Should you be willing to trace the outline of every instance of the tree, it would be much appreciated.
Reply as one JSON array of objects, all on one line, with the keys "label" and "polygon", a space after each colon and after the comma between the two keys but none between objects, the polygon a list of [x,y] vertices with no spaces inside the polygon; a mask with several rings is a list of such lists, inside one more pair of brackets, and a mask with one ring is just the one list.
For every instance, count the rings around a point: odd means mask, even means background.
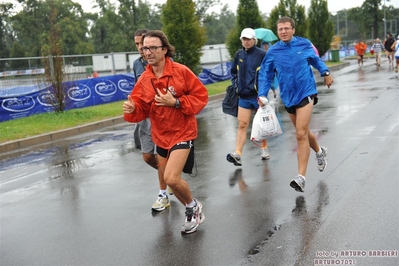
[{"label": "tree", "polygon": [[330,44],[332,40],[333,34],[333,22],[329,18],[329,14],[326,0],[311,0],[311,4],[308,13],[308,20],[309,24],[308,31],[308,35],[310,40],[317,48],[321,57],[323,55],[330,49]]},{"label": "tree", "polygon": [[253,28],[253,29],[265,26],[265,22],[262,19],[257,2],[256,0],[240,0],[237,9],[237,15],[235,28],[231,29],[227,37],[226,45],[229,52],[231,58],[233,58],[238,50],[242,47],[240,39],[240,35],[241,31],[245,28]]},{"label": "tree", "polygon": [[42,37],[44,45],[42,47],[43,63],[45,67],[45,76],[44,85],[49,95],[47,98],[47,104],[51,105],[56,113],[64,112],[68,104],[67,90],[68,90],[67,86],[62,82],[64,81],[62,51],[62,35],[60,26],[57,23],[57,18],[59,15],[56,6],[50,3],[49,24],[50,29],[48,33],[43,33]]},{"label": "tree", "polygon": [[[13,58],[21,58],[25,57],[25,53],[24,49],[17,41],[13,42],[10,52],[10,57]],[[29,68],[29,66],[25,60],[13,60],[10,62],[10,66],[12,70],[24,70]]]},{"label": "tree", "polygon": [[162,20],[163,24],[163,30],[168,37],[171,44],[175,46],[176,52],[174,60],[187,66],[196,74],[200,73],[200,58],[202,54],[202,48],[206,41],[206,35],[204,27],[201,27],[198,18],[195,14],[195,6],[193,0],[168,0],[163,8]]},{"label": "tree", "polygon": [[366,38],[366,31],[367,29],[372,27],[374,34],[374,36],[378,36],[378,25],[380,21],[383,21],[383,13],[379,11],[379,7],[381,4],[381,0],[365,0],[361,6],[363,13],[368,15],[363,18],[362,28],[363,30],[362,38]]},{"label": "tree", "polygon": [[[10,49],[10,36],[8,30],[9,29],[7,25],[9,25],[10,12],[11,8],[12,10],[13,4],[9,3],[1,3],[0,6],[0,58],[7,58],[9,57]],[[4,71],[6,67],[5,62],[6,61],[0,61],[0,72]]]},{"label": "tree", "polygon": [[123,29],[123,25],[120,17],[117,13],[115,5],[111,4],[109,0],[97,0],[100,10],[99,15],[95,18],[94,23],[90,31],[91,32],[93,44],[95,48],[95,52],[100,53],[105,53],[123,51],[129,46],[128,41],[125,34],[122,29]]},{"label": "tree", "polygon": [[195,3],[195,7],[196,13],[195,13],[201,23],[204,19],[205,19],[207,10],[211,7],[216,5],[220,3],[220,0],[196,0]]},{"label": "tree", "polygon": [[224,5],[219,14],[214,12],[210,14],[206,15],[205,20],[204,18],[203,25],[205,26],[207,34],[207,40],[206,44],[218,44],[225,43],[226,39],[228,33],[235,24],[236,19],[234,13],[228,9],[228,5]]},{"label": "tree", "polygon": [[276,24],[279,18],[284,16],[288,16],[294,20],[296,25],[295,30],[295,35],[298,36],[307,37],[307,25],[305,9],[304,5],[298,5],[296,0],[280,0],[279,4],[274,8],[272,10],[270,15],[270,19],[268,21],[268,26],[277,36],[277,28]]},{"label": "tree", "polygon": [[20,0],[23,9],[11,18],[12,27],[17,40],[24,48],[27,56],[41,56],[41,47],[46,43],[41,43],[41,38],[37,37],[45,33],[50,31],[49,15],[52,7],[56,8],[58,16],[55,22],[60,29],[61,37],[63,44],[63,54],[75,54],[92,53],[94,50],[87,37],[88,27],[87,21],[81,6],[71,0],[37,0],[39,1],[28,0],[24,1]]}]

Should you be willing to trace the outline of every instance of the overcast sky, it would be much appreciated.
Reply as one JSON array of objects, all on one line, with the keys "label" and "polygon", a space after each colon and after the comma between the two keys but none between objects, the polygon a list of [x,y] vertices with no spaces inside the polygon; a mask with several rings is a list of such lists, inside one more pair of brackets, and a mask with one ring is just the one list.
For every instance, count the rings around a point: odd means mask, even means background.
[{"label": "overcast sky", "polygon": [[[365,0],[328,0],[328,8],[330,12],[338,11],[343,9],[347,9],[355,7],[360,7]],[[262,13],[268,13],[278,4],[280,0],[257,0],[259,8]],[[237,7],[239,0],[221,0],[222,5],[212,8],[212,11],[219,12],[222,6],[228,4],[230,8],[233,12],[236,12]],[[91,11],[93,0],[74,0],[75,2],[79,2],[86,11]],[[297,4],[304,5],[307,10],[310,5],[311,0],[297,0]],[[399,0],[391,0],[390,3],[387,1],[386,5],[391,4],[395,6],[395,7],[399,7]],[[165,3],[167,0],[149,0],[150,4],[161,3]]]},{"label": "overcast sky", "polygon": [[[355,7],[360,7],[365,0],[328,0],[328,6],[329,12],[333,12],[338,11],[343,9],[347,9]],[[263,13],[269,13],[279,2],[279,0],[258,0],[259,9]],[[222,6],[228,4],[231,9],[235,14],[239,0],[221,0],[222,5],[213,7],[210,11],[219,12]],[[94,0],[74,0],[72,1],[80,3],[83,8],[86,12],[93,12],[93,6],[95,2]],[[309,8],[311,0],[297,0],[297,3],[305,6],[306,10]],[[391,4],[399,9],[399,0],[391,0],[388,4],[387,0],[386,5]],[[148,0],[151,4],[160,3],[165,3],[167,0]],[[14,0],[13,0],[1,0],[1,1],[18,3]],[[111,0],[112,3],[116,0]]]}]

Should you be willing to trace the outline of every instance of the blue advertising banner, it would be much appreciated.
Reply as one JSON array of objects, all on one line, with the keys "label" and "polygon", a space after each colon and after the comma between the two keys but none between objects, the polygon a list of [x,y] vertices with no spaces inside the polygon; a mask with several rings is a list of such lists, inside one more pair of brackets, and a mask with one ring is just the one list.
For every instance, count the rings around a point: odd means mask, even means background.
[{"label": "blue advertising banner", "polygon": [[[128,73],[124,74],[86,79],[64,82],[62,86],[66,88],[67,103],[66,110],[103,104],[126,99],[134,86],[135,82],[133,74]],[[0,89],[0,122],[29,116],[42,113],[55,111],[53,105],[51,104],[53,95],[50,88],[41,88],[38,84],[29,86],[20,86],[9,88]],[[229,61],[218,65],[211,69],[204,68],[198,77],[204,85],[231,79],[230,69],[232,64]]]},{"label": "blue advertising banner", "polygon": [[226,62],[222,64],[220,64],[211,69],[203,68],[202,72],[200,73],[198,77],[204,85],[205,85],[226,80],[231,79],[231,62]]},{"label": "blue advertising banner", "polygon": [[[133,74],[123,74],[89,79],[72,81],[63,83],[63,87],[67,88],[66,93],[68,105],[66,109],[80,108],[102,104],[126,99],[130,93],[135,83]],[[12,89],[4,90],[0,90],[0,122],[47,112],[52,112],[54,108],[49,102],[53,96],[50,92],[51,89],[45,88],[40,90],[36,84],[23,89],[30,92],[22,95],[17,87],[14,94]]]}]

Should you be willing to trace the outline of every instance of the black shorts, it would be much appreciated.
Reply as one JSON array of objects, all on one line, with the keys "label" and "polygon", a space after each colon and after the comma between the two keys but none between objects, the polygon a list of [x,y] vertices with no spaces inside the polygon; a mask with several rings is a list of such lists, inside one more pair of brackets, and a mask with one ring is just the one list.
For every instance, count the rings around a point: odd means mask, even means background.
[{"label": "black shorts", "polygon": [[193,140],[189,140],[191,141],[185,141],[178,143],[172,147],[172,148],[168,150],[157,146],[156,149],[157,154],[158,154],[162,157],[167,158],[171,151],[172,152],[173,150],[182,149],[189,149],[194,146]]},{"label": "black shorts", "polygon": [[313,105],[316,105],[318,101],[318,99],[317,94],[313,94],[315,95],[311,95],[304,98],[299,104],[295,106],[287,107],[285,106],[286,111],[291,114],[295,114],[296,113],[296,109],[300,108],[307,105],[308,104],[313,100]]},{"label": "black shorts", "polygon": [[184,166],[182,170],[183,172],[191,175],[193,171],[194,163],[195,165],[194,145],[194,142],[195,141],[191,140],[189,141],[185,141],[178,143],[168,150],[157,146],[156,149],[157,153],[162,157],[166,158],[170,156],[169,155],[173,150],[182,149],[190,149],[190,151]]}]

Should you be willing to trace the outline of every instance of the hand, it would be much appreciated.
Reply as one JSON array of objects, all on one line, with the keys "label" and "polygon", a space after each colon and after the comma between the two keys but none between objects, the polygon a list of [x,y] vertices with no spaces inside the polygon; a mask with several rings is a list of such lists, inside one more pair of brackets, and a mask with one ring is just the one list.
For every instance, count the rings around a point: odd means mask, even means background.
[{"label": "hand", "polygon": [[258,103],[260,107],[264,107],[268,102],[268,99],[266,97],[262,96],[261,96],[259,97],[258,98]]},{"label": "hand", "polygon": [[128,95],[128,101],[125,101],[123,104],[123,109],[124,113],[125,113],[129,114],[134,112],[135,108],[135,106],[134,102],[131,97],[132,96]]},{"label": "hand", "polygon": [[333,82],[333,77],[332,79],[331,75],[327,76],[324,76],[324,86],[328,85],[327,86],[329,89],[330,87],[331,86]]},{"label": "hand", "polygon": [[166,92],[166,93],[162,93],[157,87],[157,93],[154,98],[155,102],[155,105],[160,106],[172,106],[174,107],[176,103],[176,100],[170,91],[166,89],[163,89],[164,92]]}]

